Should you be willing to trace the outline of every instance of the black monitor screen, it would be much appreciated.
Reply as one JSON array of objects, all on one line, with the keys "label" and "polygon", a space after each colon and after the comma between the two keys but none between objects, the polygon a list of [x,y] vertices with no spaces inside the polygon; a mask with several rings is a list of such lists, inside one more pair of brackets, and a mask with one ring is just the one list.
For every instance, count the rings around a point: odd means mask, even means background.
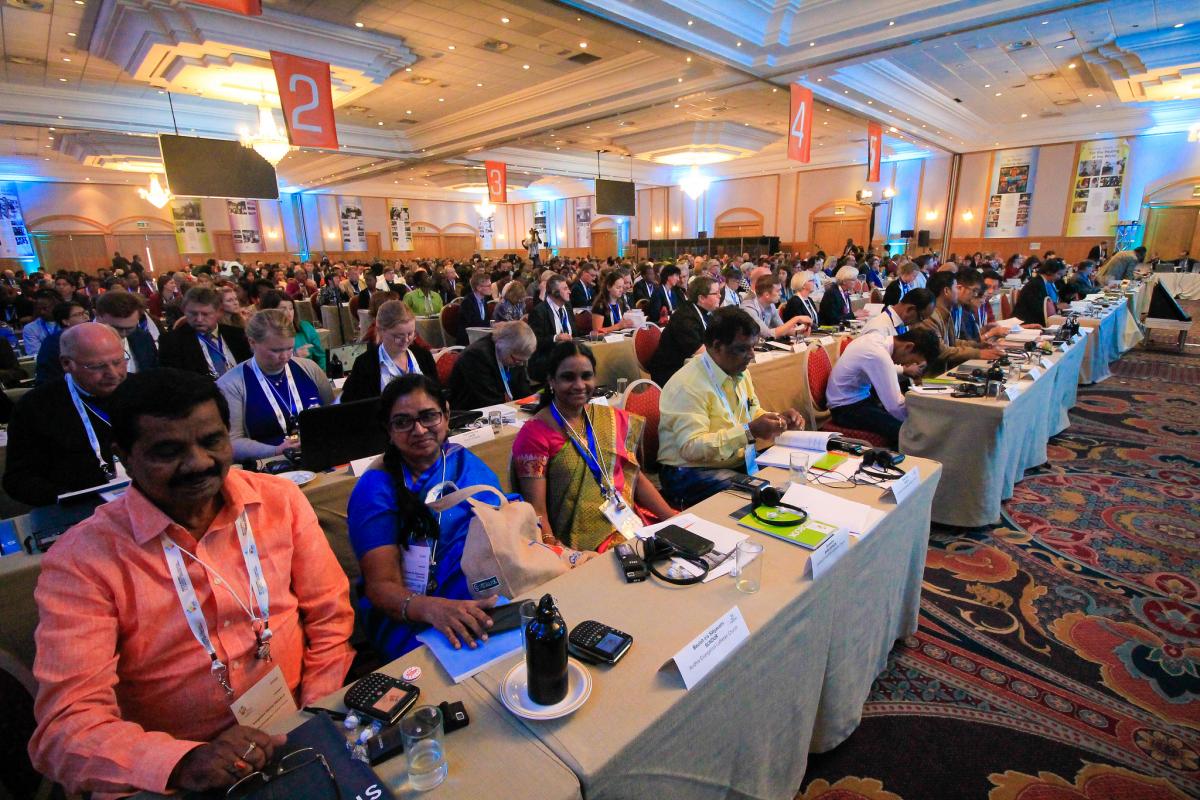
[{"label": "black monitor screen", "polygon": [[635,186],[633,182],[596,179],[596,213],[600,215],[635,216]]},{"label": "black monitor screen", "polygon": [[174,195],[208,197],[278,199],[278,187],[275,168],[254,150],[234,141],[161,134],[159,140],[169,189]]}]

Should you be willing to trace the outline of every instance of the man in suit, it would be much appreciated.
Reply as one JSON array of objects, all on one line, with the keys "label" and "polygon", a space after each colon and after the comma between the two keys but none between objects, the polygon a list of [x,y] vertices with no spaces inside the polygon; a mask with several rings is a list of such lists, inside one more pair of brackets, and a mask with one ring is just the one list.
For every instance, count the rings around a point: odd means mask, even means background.
[{"label": "man in suit", "polygon": [[555,343],[569,340],[574,337],[573,312],[570,306],[570,294],[566,280],[561,275],[555,274],[548,279],[546,285],[546,298],[543,302],[536,304],[529,314],[528,322],[537,340],[536,350],[529,362],[529,372],[534,381],[543,381],[545,377],[545,364]]},{"label": "man in suit", "polygon": [[219,323],[221,312],[221,297],[214,289],[198,286],[188,290],[181,304],[185,321],[161,336],[159,343],[159,362],[161,366],[183,369],[217,379],[237,364],[249,358],[251,353],[244,331],[240,328]]},{"label": "man in suit", "polygon": [[1097,285],[1094,279],[1095,275],[1095,262],[1090,260],[1084,260],[1076,264],[1073,282],[1077,291],[1081,297],[1101,291],[1101,287]]},{"label": "man in suit", "polygon": [[525,365],[536,349],[537,340],[530,326],[522,320],[497,324],[492,333],[477,340],[462,351],[452,371],[448,384],[450,405],[455,410],[470,410],[521,399],[530,395],[532,391]]},{"label": "man in suit", "polygon": [[640,269],[640,278],[634,283],[631,302],[635,305],[638,301],[643,300],[649,302],[658,286],[658,280],[657,269],[653,263],[645,263]]},{"label": "man in suit", "polygon": [[145,305],[142,295],[125,292],[107,292],[99,297],[96,304],[96,321],[107,325],[115,330],[122,339],[128,360],[127,371],[131,373],[155,369],[158,365],[158,355],[156,343],[151,333],[144,329],[141,324]]},{"label": "man in suit", "polygon": [[956,274],[949,272],[938,272],[929,278],[927,287],[935,298],[935,310],[928,318],[916,325],[912,329],[930,330],[937,335],[940,351],[936,371],[940,372],[969,360],[982,358],[990,360],[1000,357],[1004,352],[993,346],[982,348],[974,344],[959,341],[955,327],[953,313],[958,304],[958,290]]},{"label": "man in suit", "polygon": [[593,264],[585,263],[580,270],[578,280],[571,286],[570,297],[570,303],[573,308],[591,308],[595,298],[597,290],[596,284],[598,272]]},{"label": "man in suit", "polygon": [[913,261],[908,261],[901,265],[898,270],[897,278],[885,287],[883,303],[887,305],[895,305],[908,291],[919,287],[917,276],[921,268]]},{"label": "man in suit", "polygon": [[835,282],[827,287],[821,300],[819,307],[820,325],[825,326],[836,326],[850,321],[856,318],[856,314],[852,306],[850,295],[851,289],[858,279],[858,273],[857,268],[847,265],[839,268],[835,276]]},{"label": "man in suit", "polygon": [[112,433],[108,416],[108,399],[127,374],[124,347],[121,338],[107,326],[88,322],[65,330],[60,340],[60,355],[65,375],[23,395],[16,405],[10,422],[6,469],[3,478],[4,490],[16,500],[34,506],[53,504],[60,494],[105,484],[118,474],[111,447]]},{"label": "man in suit", "polygon": [[688,292],[688,302],[680,307],[677,313],[672,314],[662,333],[657,348],[650,358],[648,366],[652,379],[661,387],[680,369],[687,360],[702,350],[710,313],[721,305],[721,286],[708,276],[701,276],[692,280]]},{"label": "man in suit", "polygon": [[665,325],[668,319],[675,310],[685,302],[683,291],[679,288],[682,278],[680,267],[673,265],[669,265],[662,268],[660,272],[660,281],[659,285],[652,295],[647,311],[647,320],[656,324]]},{"label": "man in suit", "polygon": [[1038,266],[1038,274],[1030,279],[1020,291],[1012,314],[1023,322],[1046,326],[1045,300],[1049,298],[1054,305],[1058,303],[1058,293],[1055,283],[1062,278],[1066,268],[1065,263],[1060,259],[1047,259]]},{"label": "man in suit", "polygon": [[460,325],[457,337],[457,344],[466,347],[470,342],[467,330],[468,327],[490,327],[490,315],[487,308],[487,304],[492,298],[492,281],[489,273],[483,270],[478,270],[472,274],[469,282],[470,290],[463,300],[460,306]]}]

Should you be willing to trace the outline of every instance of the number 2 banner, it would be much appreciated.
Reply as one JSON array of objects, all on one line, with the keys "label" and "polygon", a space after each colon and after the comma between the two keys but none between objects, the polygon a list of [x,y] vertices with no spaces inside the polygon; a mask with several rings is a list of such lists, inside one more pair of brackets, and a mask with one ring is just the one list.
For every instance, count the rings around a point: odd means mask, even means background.
[{"label": "number 2 banner", "polygon": [[293,146],[321,148],[335,150],[339,148],[333,109],[329,63],[283,53],[271,51],[270,55],[278,86],[289,141]]},{"label": "number 2 banner", "polygon": [[813,96],[812,91],[797,84],[792,84],[790,98],[790,115],[787,154],[788,159],[806,163],[810,162],[812,120],[813,116]]}]

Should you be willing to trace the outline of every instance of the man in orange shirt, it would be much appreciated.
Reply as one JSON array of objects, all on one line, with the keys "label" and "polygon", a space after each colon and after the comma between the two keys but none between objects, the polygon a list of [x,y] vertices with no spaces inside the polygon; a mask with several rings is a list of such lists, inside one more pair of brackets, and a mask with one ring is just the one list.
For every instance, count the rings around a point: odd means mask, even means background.
[{"label": "man in orange shirt", "polygon": [[283,739],[237,723],[230,704],[245,705],[244,694],[278,668],[298,705],[308,704],[341,686],[354,654],[348,643],[353,623],[347,582],[308,502],[293,483],[279,478],[233,470],[227,404],[212,381],[194,373],[165,369],[132,375],[112,397],[113,447],[134,482],[127,492],[69,531],[44,558],[36,595],[40,616],[34,672],[40,686],[35,707],[38,725],[28,747],[35,767],[73,792],[91,791],[96,799],[137,791],[199,791],[228,786],[266,764]]}]

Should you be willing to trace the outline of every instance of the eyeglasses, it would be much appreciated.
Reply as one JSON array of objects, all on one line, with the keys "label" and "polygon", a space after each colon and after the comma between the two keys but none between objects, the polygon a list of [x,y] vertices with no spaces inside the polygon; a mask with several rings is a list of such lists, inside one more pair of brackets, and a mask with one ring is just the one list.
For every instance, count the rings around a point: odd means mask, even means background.
[{"label": "eyeglasses", "polygon": [[333,786],[333,795],[339,800],[343,797],[335,776],[325,757],[314,749],[310,747],[297,750],[284,756],[276,763],[265,767],[244,777],[227,790],[226,797],[235,799],[248,797],[259,791],[272,781],[276,781],[291,773],[298,771],[314,763],[320,763]]},{"label": "eyeglasses", "polygon": [[95,373],[99,373],[110,369],[115,371],[127,365],[130,359],[130,355],[126,354],[119,359],[103,362],[81,363],[71,360],[81,368],[89,372]]},{"label": "eyeglasses", "polygon": [[419,423],[424,428],[428,430],[440,424],[445,416],[441,410],[427,409],[415,416],[399,415],[392,417],[389,421],[389,430],[398,433],[403,433],[412,430],[415,424]]}]

